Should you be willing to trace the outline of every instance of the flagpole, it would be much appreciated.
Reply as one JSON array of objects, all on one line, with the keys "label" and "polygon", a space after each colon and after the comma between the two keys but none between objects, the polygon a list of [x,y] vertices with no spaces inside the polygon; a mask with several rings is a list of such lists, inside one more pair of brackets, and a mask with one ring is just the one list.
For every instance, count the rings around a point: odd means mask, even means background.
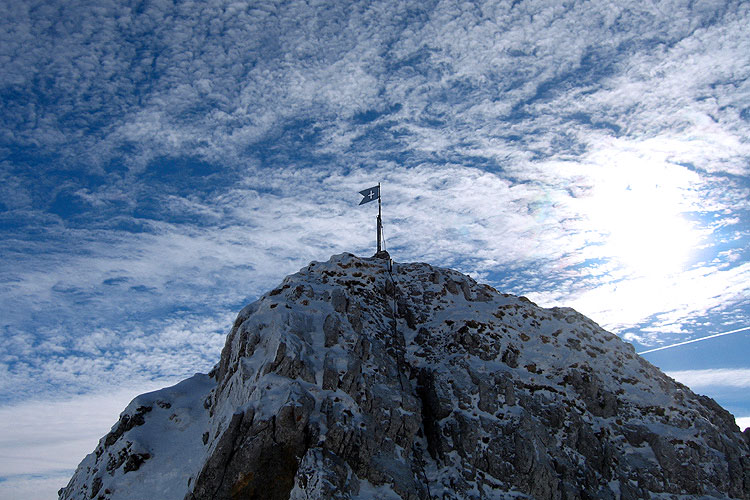
[{"label": "flagpole", "polygon": [[378,205],[379,209],[377,219],[377,253],[381,253],[381,240],[382,228],[381,207],[381,203],[380,182],[378,185]]}]

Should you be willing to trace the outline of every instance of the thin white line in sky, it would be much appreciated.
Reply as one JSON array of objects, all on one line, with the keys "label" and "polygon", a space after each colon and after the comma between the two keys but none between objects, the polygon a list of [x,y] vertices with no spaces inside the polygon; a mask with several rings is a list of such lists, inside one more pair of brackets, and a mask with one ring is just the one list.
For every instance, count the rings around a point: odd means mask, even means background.
[{"label": "thin white line in sky", "polygon": [[653,352],[670,348],[687,344],[700,341],[722,336],[740,332],[750,330],[750,326],[726,332],[715,334],[708,336],[665,346],[660,347],[636,353],[640,355]]}]

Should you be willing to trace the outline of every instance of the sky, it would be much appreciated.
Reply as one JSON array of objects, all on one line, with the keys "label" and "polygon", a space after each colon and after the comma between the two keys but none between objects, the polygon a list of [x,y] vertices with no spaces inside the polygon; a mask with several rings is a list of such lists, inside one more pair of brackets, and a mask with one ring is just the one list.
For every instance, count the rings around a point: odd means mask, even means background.
[{"label": "sky", "polygon": [[750,311],[750,3],[729,1],[375,0],[209,1],[5,0],[0,11],[0,498],[52,498],[133,396],[212,368],[238,310],[311,261],[347,251],[364,257],[374,254],[376,204],[359,205],[361,190],[381,183],[386,247],[395,260],[455,268],[504,292],[525,295],[543,307],[571,306],[643,351],[731,331],[735,333],[644,354],[646,359],[731,411],[743,429],[750,421]]}]

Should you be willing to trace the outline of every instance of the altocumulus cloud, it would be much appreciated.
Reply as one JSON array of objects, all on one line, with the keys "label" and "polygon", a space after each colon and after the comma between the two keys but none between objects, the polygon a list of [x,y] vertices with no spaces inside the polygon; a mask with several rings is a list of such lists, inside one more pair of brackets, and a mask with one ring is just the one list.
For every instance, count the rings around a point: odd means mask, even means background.
[{"label": "altocumulus cloud", "polygon": [[211,369],[236,310],[307,263],[343,251],[366,254],[372,251],[373,210],[357,206],[359,189],[382,181],[388,248],[399,261],[419,260],[455,267],[508,292],[525,294],[543,305],[571,305],[629,339],[649,346],[722,331],[750,323],[750,144],[750,9],[746,2],[551,2],[547,1],[189,2],[34,2],[21,0],[0,4],[0,268],[2,401],[7,405],[30,399],[86,393],[132,381],[145,385]]}]

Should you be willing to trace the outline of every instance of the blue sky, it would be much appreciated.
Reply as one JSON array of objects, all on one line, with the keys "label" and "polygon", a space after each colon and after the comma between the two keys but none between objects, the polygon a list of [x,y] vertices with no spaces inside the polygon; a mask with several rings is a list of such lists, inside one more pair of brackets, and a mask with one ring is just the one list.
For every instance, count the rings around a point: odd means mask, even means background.
[{"label": "blue sky", "polygon": [[[745,2],[459,1],[110,2],[9,0],[0,9],[0,415],[26,424],[23,431],[0,431],[0,496],[32,498],[30,491],[56,492],[132,396],[212,367],[238,309],[304,265],[346,251],[366,256],[374,252],[374,204],[358,207],[360,190],[382,182],[386,245],[398,262],[420,261],[461,270],[504,291],[527,296],[542,306],[572,306],[642,350],[750,326],[750,4]],[[726,407],[750,426],[750,332],[742,332],[644,355],[648,359]]]}]

